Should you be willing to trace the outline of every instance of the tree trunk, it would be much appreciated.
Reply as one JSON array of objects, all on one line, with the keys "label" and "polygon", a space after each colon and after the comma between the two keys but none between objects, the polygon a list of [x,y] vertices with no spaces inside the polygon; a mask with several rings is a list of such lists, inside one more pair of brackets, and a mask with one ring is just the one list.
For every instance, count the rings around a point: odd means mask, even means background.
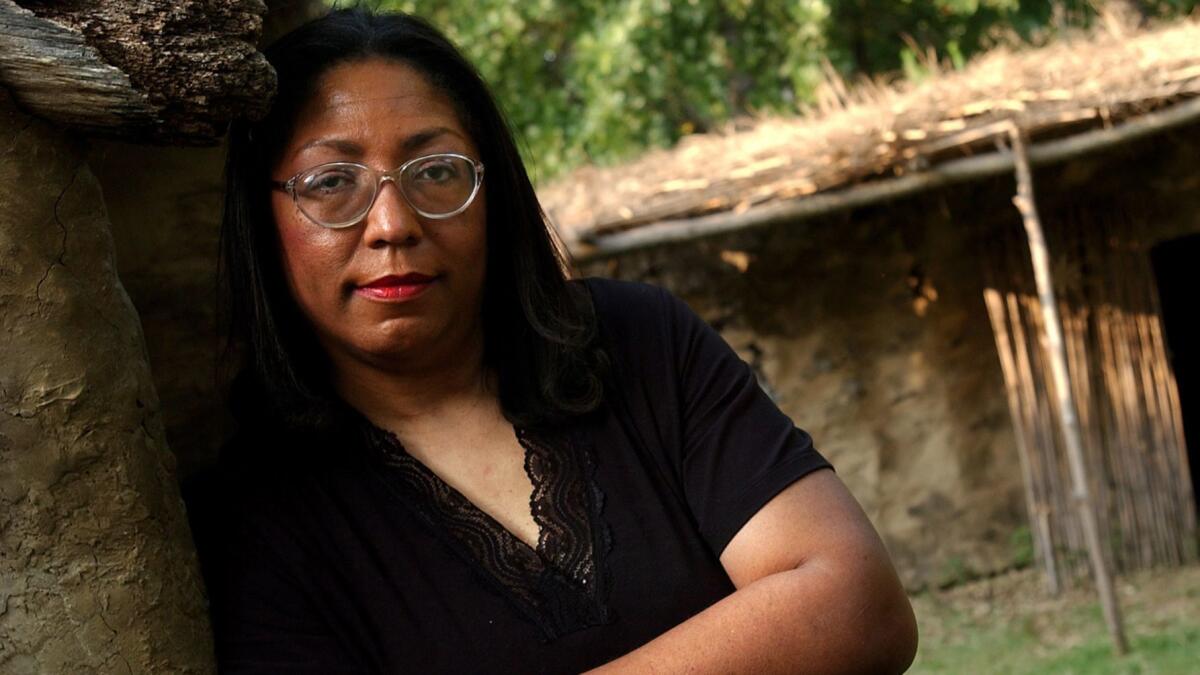
[{"label": "tree trunk", "polygon": [[20,112],[0,88],[0,673],[138,672],[205,673],[214,670],[206,607],[196,559],[177,487],[174,456],[166,448],[139,321],[115,273],[112,243],[102,197],[77,140]]}]

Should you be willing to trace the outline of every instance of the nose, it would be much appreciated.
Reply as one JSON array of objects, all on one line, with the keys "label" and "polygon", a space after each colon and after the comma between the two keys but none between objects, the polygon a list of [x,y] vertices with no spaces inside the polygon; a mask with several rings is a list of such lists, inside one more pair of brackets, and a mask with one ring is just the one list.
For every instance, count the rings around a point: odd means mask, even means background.
[{"label": "nose", "polygon": [[423,238],[422,224],[419,216],[401,193],[399,187],[393,180],[385,178],[382,182],[375,200],[365,218],[365,227],[363,231],[363,241],[368,247],[377,248],[388,246],[412,246]]}]

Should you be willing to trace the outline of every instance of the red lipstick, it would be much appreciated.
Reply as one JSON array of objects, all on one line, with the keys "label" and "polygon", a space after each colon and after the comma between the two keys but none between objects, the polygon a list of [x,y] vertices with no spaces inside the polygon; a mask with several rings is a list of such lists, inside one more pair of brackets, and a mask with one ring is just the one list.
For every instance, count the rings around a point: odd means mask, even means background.
[{"label": "red lipstick", "polygon": [[413,272],[402,275],[389,275],[378,278],[363,285],[356,287],[355,292],[359,294],[373,299],[396,302],[408,300],[416,297],[423,293],[438,277]]}]

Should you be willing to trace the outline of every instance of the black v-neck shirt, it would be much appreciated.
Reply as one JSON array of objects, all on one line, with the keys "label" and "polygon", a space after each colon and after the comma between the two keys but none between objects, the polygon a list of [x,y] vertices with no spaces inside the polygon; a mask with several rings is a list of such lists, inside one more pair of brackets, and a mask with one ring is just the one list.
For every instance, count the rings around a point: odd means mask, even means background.
[{"label": "black v-neck shirt", "polygon": [[[768,501],[795,480],[829,465],[760,388],[753,373],[714,331],[669,293],[648,285],[589,278],[583,282],[591,293],[613,369],[613,389],[602,408],[568,429],[516,429],[535,491],[530,504],[541,534],[536,549],[524,544],[408,455],[394,438],[363,420],[335,441],[249,433],[228,445],[218,477],[186,489],[190,516],[209,588],[220,669],[224,673],[577,673],[623,656],[734,591],[718,559],[731,537]],[[288,445],[307,441],[321,445],[304,454],[320,461],[245,461],[249,456],[286,457]]]}]

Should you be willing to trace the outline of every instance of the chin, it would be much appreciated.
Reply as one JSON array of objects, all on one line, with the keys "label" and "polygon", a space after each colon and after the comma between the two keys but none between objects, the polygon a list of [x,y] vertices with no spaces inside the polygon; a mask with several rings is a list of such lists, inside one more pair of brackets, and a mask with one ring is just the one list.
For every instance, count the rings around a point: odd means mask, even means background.
[{"label": "chin", "polygon": [[428,321],[421,321],[410,319],[391,319],[375,327],[366,335],[355,341],[359,351],[372,358],[391,361],[411,359],[414,355],[431,353],[435,347],[446,343],[445,329],[428,325]]}]

